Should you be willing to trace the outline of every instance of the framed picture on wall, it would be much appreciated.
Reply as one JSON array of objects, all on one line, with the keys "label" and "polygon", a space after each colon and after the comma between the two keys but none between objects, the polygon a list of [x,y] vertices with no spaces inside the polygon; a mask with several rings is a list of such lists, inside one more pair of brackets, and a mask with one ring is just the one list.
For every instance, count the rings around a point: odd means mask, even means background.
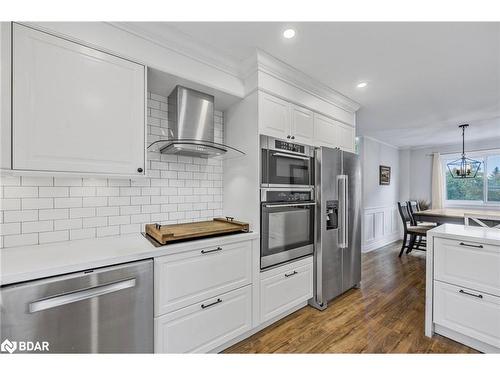
[{"label": "framed picture on wall", "polygon": [[391,168],[390,166],[386,166],[380,165],[379,168],[379,185],[390,185],[391,172]]}]

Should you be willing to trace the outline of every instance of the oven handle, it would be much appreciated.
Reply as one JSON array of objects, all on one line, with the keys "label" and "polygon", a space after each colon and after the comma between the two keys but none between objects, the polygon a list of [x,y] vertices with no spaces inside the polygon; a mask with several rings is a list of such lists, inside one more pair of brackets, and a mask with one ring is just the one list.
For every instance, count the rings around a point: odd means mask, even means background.
[{"label": "oven handle", "polygon": [[269,204],[263,205],[267,208],[272,208],[289,207],[293,207],[310,206],[314,206],[317,204],[314,202],[310,202],[312,203],[303,203],[289,204],[285,204],[267,205]]},{"label": "oven handle", "polygon": [[279,152],[276,152],[271,155],[276,156],[280,156],[295,159],[306,160],[310,160],[310,157],[304,156],[293,155]]}]

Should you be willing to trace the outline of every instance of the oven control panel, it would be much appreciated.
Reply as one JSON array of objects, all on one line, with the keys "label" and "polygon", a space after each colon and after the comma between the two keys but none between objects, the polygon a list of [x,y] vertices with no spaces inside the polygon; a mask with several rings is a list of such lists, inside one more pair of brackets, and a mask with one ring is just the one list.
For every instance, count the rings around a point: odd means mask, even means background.
[{"label": "oven control panel", "polygon": [[272,191],[266,191],[264,201],[269,202],[296,202],[311,201],[314,199],[313,195],[313,191],[289,191],[276,190]]},{"label": "oven control panel", "polygon": [[275,149],[278,149],[293,152],[305,154],[305,147],[302,145],[295,144],[279,140],[275,140]]}]

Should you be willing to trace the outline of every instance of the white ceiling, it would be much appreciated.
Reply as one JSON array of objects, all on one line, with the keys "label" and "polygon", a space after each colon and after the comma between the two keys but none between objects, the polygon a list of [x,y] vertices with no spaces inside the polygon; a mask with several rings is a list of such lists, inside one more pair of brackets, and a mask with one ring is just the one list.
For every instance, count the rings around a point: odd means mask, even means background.
[{"label": "white ceiling", "polygon": [[[467,133],[467,140],[477,140],[500,136],[500,23],[259,23],[194,22],[190,23],[141,23],[141,27],[156,31],[175,32],[206,49],[237,63],[249,57],[258,48],[282,60],[358,102],[362,105],[357,118],[358,134],[371,136],[391,144],[402,147],[443,144],[460,141],[460,133],[456,125],[463,123],[471,123]],[[281,31],[292,26],[298,33],[293,40],[284,40]],[[356,88],[356,83],[367,80],[368,86],[363,89]]]}]

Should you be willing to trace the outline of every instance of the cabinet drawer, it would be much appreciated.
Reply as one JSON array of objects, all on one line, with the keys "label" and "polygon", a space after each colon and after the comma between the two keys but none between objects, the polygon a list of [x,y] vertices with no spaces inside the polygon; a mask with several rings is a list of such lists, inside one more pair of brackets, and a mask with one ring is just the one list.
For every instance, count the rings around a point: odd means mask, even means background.
[{"label": "cabinet drawer", "polygon": [[155,353],[202,353],[207,352],[242,334],[251,329],[251,285],[230,292],[201,302],[165,315],[155,319]]},{"label": "cabinet drawer", "polygon": [[179,309],[251,283],[251,241],[243,242],[198,249],[184,253],[155,258],[155,316]]},{"label": "cabinet drawer", "polygon": [[500,247],[491,245],[477,243],[469,241],[465,241],[436,238],[434,242],[434,278],[441,281],[463,286],[467,287],[498,296],[500,296]]},{"label": "cabinet drawer", "polygon": [[267,321],[297,305],[313,297],[313,278],[312,257],[291,264],[264,272],[261,275],[260,287],[261,301],[261,322]]},{"label": "cabinet drawer", "polygon": [[494,346],[500,347],[500,298],[495,296],[473,290],[435,281],[434,284],[434,323],[440,325]]}]

